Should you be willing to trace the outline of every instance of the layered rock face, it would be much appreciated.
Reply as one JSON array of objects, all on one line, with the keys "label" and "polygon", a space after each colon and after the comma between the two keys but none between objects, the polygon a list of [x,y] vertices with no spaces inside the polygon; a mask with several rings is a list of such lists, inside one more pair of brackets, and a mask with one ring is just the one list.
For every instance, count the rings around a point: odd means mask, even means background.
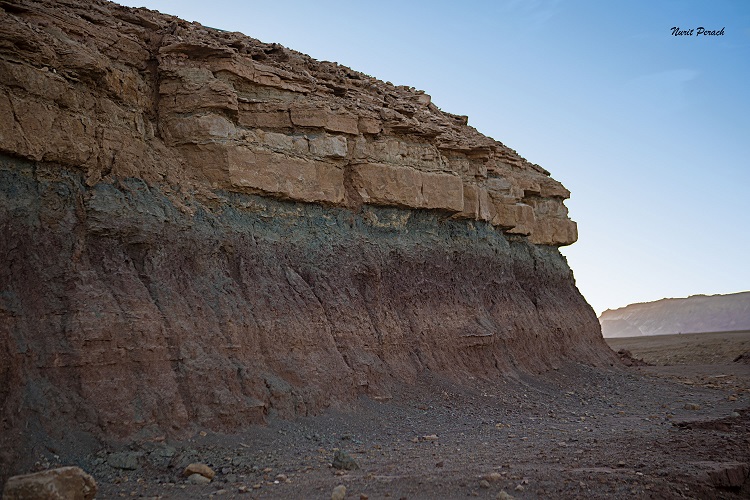
[{"label": "layered rock face", "polygon": [[750,291],[741,293],[722,295],[697,295],[686,298],[674,298],[645,303],[632,304],[622,308],[604,311],[600,317],[603,335],[607,337],[629,337],[649,335],[664,335],[686,333],[697,333],[743,331],[750,330]]},{"label": "layered rock face", "polygon": [[510,234],[528,235],[533,244],[570,245],[577,239],[576,224],[568,219],[563,201],[570,193],[543,169],[524,160],[512,150],[466,126],[467,118],[441,112],[424,92],[405,87],[395,87],[333,63],[323,63],[276,45],[266,45],[236,33],[223,33],[145,10],[134,10],[96,2],[13,2],[3,4],[0,113],[4,126],[0,138],[1,150],[29,159],[59,163],[85,170],[87,185],[124,177],[137,177],[152,182],[167,182],[193,189],[222,189],[353,208],[363,204],[442,210],[463,219],[487,221]]},{"label": "layered rock face", "polygon": [[387,84],[355,71],[233,33],[222,32],[143,9],[124,8],[107,2],[19,1],[0,2],[0,260],[0,402],[5,450],[22,449],[33,435],[59,435],[61,421],[89,435],[111,439],[183,431],[195,424],[224,430],[262,421],[268,414],[303,415],[362,394],[387,399],[393,384],[413,381],[427,370],[464,380],[552,368],[565,360],[610,363],[596,317],[575,286],[572,274],[556,247],[576,241],[576,228],[562,202],[570,193],[544,170],[468,126],[466,118],[441,112],[422,91]]}]

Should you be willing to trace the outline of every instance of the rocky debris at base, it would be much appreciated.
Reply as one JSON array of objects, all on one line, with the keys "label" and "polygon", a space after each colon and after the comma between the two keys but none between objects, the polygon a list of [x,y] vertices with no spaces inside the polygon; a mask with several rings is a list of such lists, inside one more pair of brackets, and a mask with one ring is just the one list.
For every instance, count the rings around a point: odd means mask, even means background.
[{"label": "rocky debris at base", "polygon": [[[348,497],[391,498],[412,497],[457,498],[476,493],[483,498],[494,498],[501,491],[525,498],[565,498],[680,497],[746,499],[750,484],[738,485],[742,464],[750,463],[747,437],[750,433],[750,393],[741,393],[734,401],[727,401],[725,390],[700,388],[627,371],[564,366],[545,375],[470,386],[434,381],[397,394],[387,404],[362,397],[356,407],[289,421],[274,418],[265,426],[249,426],[239,434],[195,434],[183,441],[169,439],[163,446],[175,449],[173,463],[157,468],[146,457],[136,470],[113,469],[104,461],[94,468],[87,464],[109,454],[105,450],[77,459],[97,479],[101,498],[128,497],[198,498],[209,493],[268,498],[321,498],[329,496],[336,485],[344,484]],[[210,486],[190,483],[180,476],[189,463],[206,463],[217,473]],[[345,441],[348,452],[364,469],[359,472],[331,468],[332,454]],[[411,436],[439,432],[439,442],[413,444]],[[128,444],[128,451],[149,453],[154,444],[149,441]],[[684,409],[685,401],[702,405],[699,412]],[[514,491],[519,484],[525,491]]]},{"label": "rocky debris at base", "polygon": [[623,364],[628,367],[633,366],[649,366],[649,363],[648,363],[642,359],[635,358],[630,351],[625,349],[621,349],[617,351],[617,354]]},{"label": "rocky debris at base", "polygon": [[71,466],[53,469],[35,473],[10,477],[5,484],[2,496],[3,500],[90,500],[96,497],[97,489],[97,484],[93,477],[78,467]]}]

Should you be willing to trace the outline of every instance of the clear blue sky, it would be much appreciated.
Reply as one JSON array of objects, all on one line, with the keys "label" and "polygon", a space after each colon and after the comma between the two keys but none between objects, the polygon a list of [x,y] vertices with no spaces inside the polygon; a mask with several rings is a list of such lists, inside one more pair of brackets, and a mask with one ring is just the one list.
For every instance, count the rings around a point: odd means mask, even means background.
[{"label": "clear blue sky", "polygon": [[[470,124],[547,169],[573,192],[567,206],[579,226],[579,242],[562,249],[573,269],[579,287],[596,311],[667,297],[736,292],[750,289],[750,0],[619,1],[581,0],[413,1],[247,0],[243,1],[127,0],[122,4],[147,7],[220,29],[239,31],[265,42],[276,42],[321,60],[335,61],[386,81],[424,89],[442,110],[468,115]],[[724,30],[724,36],[672,36],[673,27]]]}]

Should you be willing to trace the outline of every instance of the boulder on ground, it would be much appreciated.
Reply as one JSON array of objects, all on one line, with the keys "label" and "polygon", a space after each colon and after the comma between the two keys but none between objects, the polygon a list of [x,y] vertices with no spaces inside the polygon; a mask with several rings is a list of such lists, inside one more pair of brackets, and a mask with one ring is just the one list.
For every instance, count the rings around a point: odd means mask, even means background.
[{"label": "boulder on ground", "polygon": [[190,463],[186,468],[183,473],[183,477],[188,477],[194,474],[198,474],[205,477],[209,479],[213,479],[215,475],[215,471],[205,464],[201,463]]},{"label": "boulder on ground", "polygon": [[58,468],[30,474],[14,476],[8,479],[3,490],[2,499],[9,500],[89,500],[95,497],[97,490],[97,484],[93,477],[78,467],[71,466]]}]

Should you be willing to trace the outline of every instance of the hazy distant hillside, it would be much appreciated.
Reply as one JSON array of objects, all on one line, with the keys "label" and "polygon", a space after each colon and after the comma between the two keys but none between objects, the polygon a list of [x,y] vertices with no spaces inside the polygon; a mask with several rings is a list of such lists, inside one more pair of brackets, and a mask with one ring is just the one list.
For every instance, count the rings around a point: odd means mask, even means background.
[{"label": "hazy distant hillside", "polygon": [[622,308],[604,311],[599,318],[602,328],[604,337],[625,337],[687,333],[737,331],[750,330],[750,292],[742,292],[734,294],[705,296],[701,295],[675,299],[664,299],[653,302],[632,304]]}]

